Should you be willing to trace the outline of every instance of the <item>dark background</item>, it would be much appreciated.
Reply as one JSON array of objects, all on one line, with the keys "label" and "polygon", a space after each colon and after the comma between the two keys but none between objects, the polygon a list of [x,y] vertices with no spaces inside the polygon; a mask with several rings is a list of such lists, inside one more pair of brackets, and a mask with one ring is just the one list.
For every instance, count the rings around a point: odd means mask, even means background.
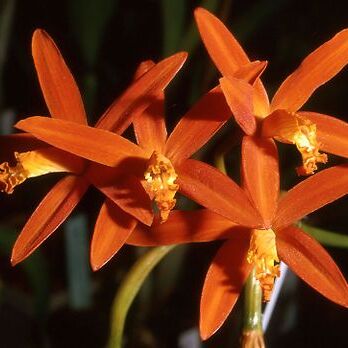
[{"label": "dark background", "polygon": [[[33,115],[46,115],[47,111],[36,77],[30,51],[31,36],[35,28],[43,28],[51,35],[59,47],[79,86],[88,110],[90,124],[94,123],[99,116],[128,85],[138,64],[145,59],[159,60],[181,50],[189,51],[190,58],[169,89],[167,95],[167,124],[170,129],[199,96],[217,83],[218,76],[198,37],[193,20],[193,10],[201,2],[184,0],[150,0],[134,1],[120,0],[28,1],[0,0],[0,126],[4,134],[11,132],[13,123],[22,118]],[[65,224],[26,261],[13,269],[9,263],[11,247],[22,226],[41,199],[57,179],[57,174],[34,179],[20,186],[11,197],[1,193],[0,229],[0,347],[104,347],[109,333],[111,303],[116,291],[127,271],[143,250],[126,247],[99,272],[92,274],[88,262],[88,242],[103,197],[92,189],[83,200],[73,215],[73,221]],[[269,65],[262,78],[271,96],[283,79],[296,68],[305,56],[340,30],[348,26],[347,5],[343,2],[281,0],[239,1],[216,1],[202,2],[221,18],[240,41],[251,59],[269,60]],[[180,247],[153,273],[132,308],[126,326],[126,347],[178,347],[178,337],[186,330],[196,326],[198,322],[199,298],[206,270],[219,244],[209,244]],[[348,312],[337,305],[331,303],[295,277],[289,275],[266,335],[268,347],[346,347]],[[303,109],[323,112],[347,121],[348,102],[347,95],[348,75],[345,71],[316,92]],[[307,218],[307,222],[316,226],[345,234],[347,230],[347,200],[342,199]],[[204,347],[237,347],[241,323],[241,303],[238,304],[230,318],[216,335],[205,343]],[[293,170],[299,159],[295,151],[282,144],[281,150],[282,186],[287,189],[298,180]],[[335,248],[328,246],[328,250],[348,277],[348,255],[343,245]],[[211,162],[215,146],[236,126],[232,123],[198,155],[203,159]],[[232,175],[238,168],[238,155],[232,154],[228,162]],[[330,165],[343,161],[330,156]]]}]

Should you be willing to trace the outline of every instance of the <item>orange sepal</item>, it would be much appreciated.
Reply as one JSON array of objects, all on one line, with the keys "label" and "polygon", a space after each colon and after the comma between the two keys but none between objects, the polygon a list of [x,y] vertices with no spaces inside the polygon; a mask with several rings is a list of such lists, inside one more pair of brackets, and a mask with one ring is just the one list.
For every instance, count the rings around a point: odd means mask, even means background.
[{"label": "orange sepal", "polygon": [[276,145],[272,139],[244,136],[242,144],[242,167],[243,183],[256,207],[263,219],[265,228],[271,228],[271,224],[276,211],[279,194],[279,174],[278,153]]},{"label": "orange sepal", "polygon": [[118,207],[112,201],[107,199],[102,206],[98,216],[94,230],[91,244],[90,259],[91,265],[93,270],[96,271],[106,264],[118,251],[122,247],[129,236],[137,225],[137,221]]},{"label": "orange sepal", "polygon": [[133,82],[127,90],[117,99],[114,102],[98,121],[95,127],[109,130],[119,134],[122,134],[132,122],[133,118],[142,113],[150,104],[156,100],[158,93],[164,90],[180,69],[184,63],[187,57],[187,53],[183,52],[171,56],[161,61],[154,66],[147,72]]},{"label": "orange sepal", "polygon": [[330,300],[343,306],[348,308],[348,287],[343,275],[334,261],[320,244],[300,229],[291,225],[290,227],[277,231],[277,248],[280,259],[286,263],[296,274],[317,291]]},{"label": "orange sepal", "polygon": [[219,85],[211,90],[200,99],[180,120],[168,138],[165,149],[166,156],[175,162],[189,158],[194,153],[208,141],[228,119],[231,115],[231,112],[228,107]]},{"label": "orange sepal", "polygon": [[231,311],[237,300],[245,282],[253,266],[247,262],[247,256],[249,245],[250,234],[246,232],[233,235],[231,239],[224,243],[214,258],[206,276],[203,288],[200,306],[200,335],[204,341],[214,334],[222,325]]},{"label": "orange sepal", "polygon": [[[235,72],[240,68],[250,62],[248,57],[238,42],[221,21],[208,11],[202,8],[197,8],[195,11],[195,17],[201,37],[209,54],[216,66],[223,76],[230,77],[234,77]],[[255,112],[259,115],[265,115],[268,113],[269,105],[267,94],[260,80],[257,80],[255,84],[255,93],[254,104]]]},{"label": "orange sepal", "polygon": [[282,109],[286,109],[289,111],[298,111],[309,98],[315,90],[335,76],[348,62],[348,28],[336,34],[332,39],[326,42],[306,57],[301,64],[281,85],[274,96],[271,105],[271,110]]},{"label": "orange sepal", "polygon": [[193,211],[172,211],[169,218],[165,223],[160,223],[157,219],[150,228],[139,224],[127,241],[127,244],[142,246],[148,246],[165,245],[198,242],[205,242],[222,239],[228,239],[235,233],[244,229],[223,217],[208,210],[204,209]]},{"label": "orange sepal", "polygon": [[274,228],[279,229],[287,226],[299,220],[308,214],[334,201],[348,193],[348,165],[344,164],[326,169],[309,177],[295,186],[285,194],[279,203],[274,223]]},{"label": "orange sepal", "polygon": [[72,176],[67,176],[62,179],[54,186],[40,203],[27,222],[16,241],[12,251],[11,260],[13,266],[25,259],[59,227],[65,220],[81,199],[83,195],[86,191],[89,185],[85,180],[80,177]]},{"label": "orange sepal", "polygon": [[347,158],[348,158],[348,123],[338,119],[331,116],[321,114],[312,112],[298,112],[298,114],[308,119],[316,125],[317,133],[317,139],[319,144],[322,151],[330,153]]},{"label": "orange sepal", "polygon": [[67,121],[36,116],[28,118],[17,123],[15,127],[28,132],[32,134],[39,139],[46,142],[51,145],[76,155],[98,163],[110,166],[116,166],[130,158],[145,158],[145,152],[138,146],[126,139],[116,134],[104,130],[82,125]]},{"label": "orange sepal", "polygon": [[63,119],[83,124],[87,124],[86,116],[83,104],[79,90],[73,77],[65,63],[61,55],[59,50],[49,35],[44,30],[38,29],[33,33],[32,46],[32,53],[41,88],[48,108],[52,117]]},{"label": "orange sepal", "polygon": [[230,77],[228,78],[225,77],[220,79],[220,83],[223,93],[236,121],[242,129],[247,135],[251,135],[255,133],[256,129],[256,120],[253,113],[253,88],[250,84],[245,81]]},{"label": "orange sepal", "polygon": [[205,163],[198,161],[189,159],[176,166],[178,177],[179,191],[203,206],[227,218],[234,222],[244,226],[256,228],[263,226],[262,218],[253,206],[246,194],[234,181],[213,167]]},{"label": "orange sepal", "polygon": [[160,152],[158,153],[163,153],[166,140],[167,140],[167,134],[165,122],[164,95],[161,91],[154,100],[146,110],[139,115],[134,117],[133,122],[134,130],[137,142],[148,154],[150,157],[154,150]]}]

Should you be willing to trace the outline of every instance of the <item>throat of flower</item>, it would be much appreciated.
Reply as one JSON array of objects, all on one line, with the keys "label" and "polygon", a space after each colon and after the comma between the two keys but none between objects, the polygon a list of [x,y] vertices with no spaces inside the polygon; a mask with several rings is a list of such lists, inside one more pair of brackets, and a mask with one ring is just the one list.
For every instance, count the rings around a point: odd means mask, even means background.
[{"label": "throat of flower", "polygon": [[20,153],[16,152],[14,154],[16,163],[13,167],[7,162],[0,163],[0,191],[9,194],[13,193],[15,187],[19,185],[29,178],[35,177],[54,172],[72,172],[77,173],[82,170],[82,162],[74,156],[52,147],[53,148],[44,148],[33,151],[24,152]]},{"label": "throat of flower", "polygon": [[179,188],[179,185],[175,183],[178,177],[170,160],[156,151],[154,151],[148,162],[148,166],[144,174],[145,179],[147,183],[147,187],[150,195],[154,200],[159,211],[160,217],[160,221],[164,222],[168,219],[170,212],[174,207],[176,202],[175,195]]},{"label": "throat of flower", "polygon": [[293,137],[293,141],[300,152],[302,157],[303,165],[297,168],[296,168],[298,175],[306,175],[313,174],[317,169],[317,163],[326,163],[328,159],[326,153],[320,153],[319,150],[320,145],[317,141],[316,125],[307,119],[301,118],[297,116],[298,128]]},{"label": "throat of flower", "polygon": [[263,292],[263,301],[269,301],[270,299],[274,284],[275,278],[280,276],[279,263],[276,246],[275,235],[272,229],[261,230],[255,229],[252,233],[250,241],[250,244],[247,256],[247,261],[255,266],[255,277],[259,282]]}]

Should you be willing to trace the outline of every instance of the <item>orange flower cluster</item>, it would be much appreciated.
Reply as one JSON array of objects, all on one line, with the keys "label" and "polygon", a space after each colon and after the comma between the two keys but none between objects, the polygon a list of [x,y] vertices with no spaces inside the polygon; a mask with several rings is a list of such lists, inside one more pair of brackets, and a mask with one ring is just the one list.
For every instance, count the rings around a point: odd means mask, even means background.
[{"label": "orange flower cluster", "polygon": [[[131,84],[100,118],[94,127],[88,126],[82,100],[77,86],[56,45],[44,30],[35,30],[32,43],[33,57],[41,88],[51,117],[32,116],[17,123],[16,128],[28,132],[7,137],[17,162],[13,167],[7,162],[0,164],[0,182],[2,191],[12,193],[15,187],[29,178],[53,172],[65,172],[66,176],[57,183],[41,202],[25,225],[13,248],[12,261],[13,266],[28,257],[71,213],[91,184],[99,189],[106,197],[96,222],[92,240],[90,257],[92,268],[97,270],[110,260],[124,244],[149,246],[224,240],[207,273],[201,299],[200,333],[205,340],[219,329],[232,309],[252,268],[263,291],[264,301],[270,299],[274,282],[279,275],[279,262],[283,261],[306,282],[325,297],[348,308],[348,286],[337,265],[322,247],[295,224],[303,217],[348,193],[348,164],[325,169],[317,173],[318,163],[327,163],[327,152],[348,158],[348,125],[339,119],[313,112],[299,111],[316,89],[336,75],[348,62],[348,30],[343,30],[306,57],[299,67],[282,83],[270,103],[260,78],[268,62],[250,60],[237,41],[221,22],[205,9],[197,8],[195,15],[200,34],[210,56],[222,76],[218,85],[202,97],[181,119],[171,133],[167,134],[164,117],[164,90],[185,62],[187,53],[178,53],[157,63],[147,61],[140,64]],[[215,134],[232,115],[244,133],[241,146],[241,186],[209,164],[189,158]],[[280,197],[280,178],[278,152],[275,140],[295,145],[302,157],[302,164],[297,169],[298,174],[310,176]],[[195,211],[174,210],[177,191],[205,207]],[[132,124],[138,144],[122,137],[122,133]]]}]

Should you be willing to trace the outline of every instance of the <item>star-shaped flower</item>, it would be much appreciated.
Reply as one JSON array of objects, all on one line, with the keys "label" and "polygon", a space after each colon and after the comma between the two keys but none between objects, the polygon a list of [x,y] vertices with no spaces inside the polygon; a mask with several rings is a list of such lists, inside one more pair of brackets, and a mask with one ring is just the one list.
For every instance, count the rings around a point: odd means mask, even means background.
[{"label": "star-shaped flower", "polygon": [[[201,210],[190,212],[173,212],[170,220],[165,224],[154,224],[151,228],[140,225],[128,240],[129,244],[146,246],[208,241],[220,239],[225,240],[214,258],[206,276],[201,299],[200,330],[203,339],[207,339],[219,329],[232,309],[251,270],[255,268],[256,277],[260,283],[265,300],[269,300],[275,279],[279,274],[279,261],[285,262],[295,273],[316,290],[329,299],[348,308],[348,289],[346,281],[335,263],[326,251],[312,238],[294,224],[308,214],[348,193],[348,166],[344,165],[333,167],[322,171],[301,182],[279,199],[279,177],[277,151],[272,139],[245,136],[242,143],[242,188],[226,176],[209,166],[197,173],[196,178],[198,182],[208,176],[212,188],[211,195],[206,197],[198,190],[193,193],[193,198],[201,204],[215,211]],[[185,165],[192,168],[196,167],[196,161],[190,159]]]},{"label": "star-shaped flower", "polygon": [[253,86],[234,76],[235,70],[249,62],[249,58],[237,41],[220,20],[203,8],[199,8],[194,12],[201,36],[210,56],[218,69],[223,76],[220,80],[222,90],[237,122],[246,134],[251,135],[257,133],[265,137],[271,137],[284,142],[295,144],[302,156],[303,165],[296,169],[300,175],[313,174],[317,167],[317,163],[326,163],[327,155],[319,152],[321,150],[348,158],[348,128],[347,124],[333,117],[316,113],[299,111],[316,89],[336,75],[348,62],[348,29],[341,31],[306,57],[298,68],[290,75],[284,81],[276,92],[270,104],[267,94],[260,79],[257,80]]}]

